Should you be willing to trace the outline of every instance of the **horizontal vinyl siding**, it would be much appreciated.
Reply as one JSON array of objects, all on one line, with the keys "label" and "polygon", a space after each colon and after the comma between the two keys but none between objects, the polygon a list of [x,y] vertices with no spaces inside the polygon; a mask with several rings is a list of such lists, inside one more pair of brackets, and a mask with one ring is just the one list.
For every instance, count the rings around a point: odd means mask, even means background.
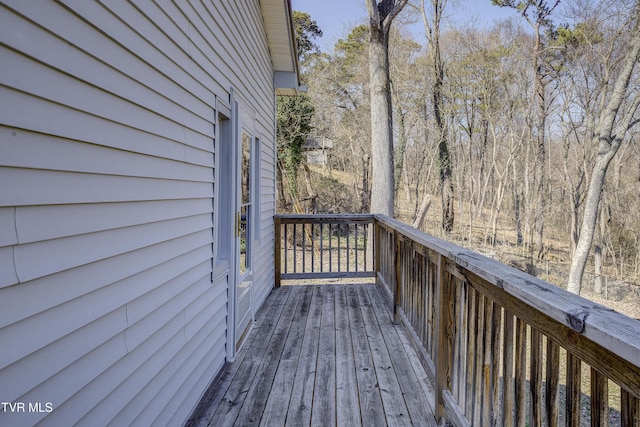
[{"label": "horizontal vinyl siding", "polygon": [[0,247],[18,244],[17,232],[15,226],[15,217],[16,207],[6,207],[4,208],[0,207]]},{"label": "horizontal vinyl siding", "polygon": [[[86,234],[145,224],[165,221],[173,219],[193,217],[208,214],[211,210],[211,202],[206,199],[184,199],[182,200],[160,200],[143,202],[121,203],[110,203],[75,205],[36,206],[18,208],[20,213],[16,227],[19,231],[22,244],[65,237],[76,234]],[[69,216],[79,220],[70,224],[68,220]],[[38,227],[38,225],[46,222],[49,227]]]},{"label": "horizontal vinyl siding", "polygon": [[[264,39],[264,31],[261,27],[261,18],[257,17],[259,9],[256,2],[242,2],[226,1],[224,2],[207,2],[206,6],[209,16],[229,16],[229,19],[217,21],[219,30],[216,34],[222,34],[229,38],[223,43],[229,53],[229,57],[222,58],[233,62],[232,72],[238,84],[238,98],[249,105],[253,100],[246,95],[252,94],[256,100],[254,107],[271,108],[274,98],[273,90],[269,89],[273,87],[272,78],[266,43]],[[273,116],[262,111],[257,118],[261,123],[273,121]],[[243,55],[239,53],[244,50],[251,51],[252,55]],[[251,4],[251,11],[246,12],[247,4]],[[261,40],[261,46],[256,46],[257,40]],[[252,17],[247,15],[253,11]],[[255,37],[262,34],[263,37]]]},{"label": "horizontal vinyl siding", "polygon": [[[107,175],[135,177],[147,177],[185,181],[211,183],[211,168],[214,164],[209,159],[212,154],[198,153],[202,161],[209,160],[208,164],[200,165],[188,163],[183,159],[168,159],[124,151],[47,135],[29,133],[7,128],[0,127],[0,137],[5,142],[0,149],[0,154],[3,160],[3,165],[19,168],[44,169],[55,171],[69,171]],[[33,152],[41,153],[39,157],[32,157]]]},{"label": "horizontal vinyl siding", "polygon": [[[185,359],[199,346],[204,346],[204,354],[194,355],[208,361],[215,366],[215,370],[202,373],[207,375],[205,383],[210,382],[224,361],[225,351],[224,347],[210,348],[209,342],[223,340],[225,336],[225,324],[220,320],[225,320],[225,315],[222,311],[218,316],[211,317],[201,332],[190,340],[187,345],[174,355],[175,361],[167,360],[167,364],[179,365],[159,372],[141,370],[134,375],[138,376],[128,380],[120,386],[126,392],[129,386],[139,387],[140,377],[144,375],[149,385],[143,390],[137,392],[133,398],[122,402],[122,410],[118,413],[111,414],[113,425],[132,425],[136,419],[146,419],[150,422],[143,422],[139,425],[151,425],[152,421],[166,405],[175,398],[176,389],[168,386],[167,384],[180,366],[193,367],[194,372],[198,369],[194,362],[186,363]],[[165,418],[157,421],[158,424],[173,425]],[[110,394],[112,398],[121,399],[120,393],[116,392]],[[194,403],[191,398],[187,403],[189,413]],[[187,376],[177,376],[179,380],[185,381]],[[207,384],[200,387],[203,391]],[[226,300],[226,296],[220,297]],[[216,304],[211,308],[215,308]]]},{"label": "horizontal vinyl siding", "polygon": [[17,201],[21,205],[67,204],[115,202],[132,202],[144,200],[181,199],[192,199],[204,195],[212,196],[212,187],[211,183],[139,177],[132,178],[124,176],[88,174],[80,174],[73,172],[19,169],[0,167],[0,181],[6,185],[0,190],[0,205],[6,206]]},{"label": "horizontal vinyl siding", "polygon": [[[121,254],[135,251],[161,242],[203,231],[207,233],[212,224],[210,215],[175,219],[174,220],[147,224],[102,232],[75,236],[59,239],[15,246],[15,261],[18,275],[24,282],[65,270],[95,262]],[[37,263],[33,263],[34,258],[41,261]]]},{"label": "horizontal vinyl siding", "polygon": [[[191,114],[183,114],[182,110],[165,108],[163,112],[182,122],[173,122],[144,104],[133,104],[137,99],[128,97],[127,86],[114,88],[119,92],[110,92],[82,81],[61,71],[55,71],[49,66],[35,60],[29,59],[9,49],[0,48],[0,55],[7,58],[2,64],[3,82],[17,91],[30,94],[42,99],[61,104],[71,109],[86,111],[96,117],[153,134],[159,134],[170,140],[184,142],[202,149],[208,148],[208,135],[212,124]],[[94,61],[88,66],[100,66],[100,63]],[[160,99],[155,102],[161,105],[166,100]],[[148,93],[143,93],[140,99],[144,102],[144,96]]]},{"label": "horizontal vinyl siding", "polygon": [[[209,90],[207,84],[194,78],[179,64],[189,64],[188,58],[180,58],[172,48],[171,39],[161,35],[154,23],[146,21],[136,8],[125,2],[110,2],[109,6],[120,16],[114,15],[111,10],[96,2],[75,1],[71,12],[56,3],[44,3],[22,2],[10,1],[12,8],[36,21],[42,28],[29,28],[29,32],[13,31],[19,41],[21,50],[31,53],[28,49],[39,49],[31,45],[31,36],[41,30],[47,33],[38,52],[38,58],[79,78],[94,83],[98,86],[108,88],[118,86],[111,79],[105,81],[99,76],[90,77],[91,67],[69,67],[65,59],[70,53],[58,46],[59,40],[69,44],[71,49],[75,49],[102,63],[103,71],[110,73],[112,69],[157,92],[161,96],[176,103],[191,112],[199,112],[204,117],[216,91],[224,91],[218,84]],[[6,25],[11,25],[14,19],[6,18]],[[144,32],[148,29],[156,31],[150,36]],[[58,57],[57,53],[63,53],[63,57]],[[75,62],[79,58],[71,57]],[[92,23],[85,21],[94,19]]]},{"label": "horizontal vinyl siding", "polygon": [[228,103],[231,90],[242,111],[252,111],[255,132],[261,136],[260,241],[255,244],[255,296],[260,303],[273,285],[273,227],[275,143],[273,73],[258,0],[244,1],[165,2],[61,0],[57,2],[0,0],[0,264],[0,401],[52,402],[53,413],[0,414],[0,425],[152,425],[182,425],[226,359],[227,275],[212,280],[212,220],[223,201],[214,201],[216,98]]},{"label": "horizontal vinyl siding", "polygon": [[[191,256],[189,251],[180,254],[181,248],[206,248],[210,243],[210,238],[206,232],[201,232],[137,250],[133,259],[130,254],[124,254],[27,282],[0,290],[0,327],[4,328],[21,320],[30,318],[40,313],[80,297],[100,290],[111,284],[129,280],[124,286],[138,296],[158,286],[158,281],[167,277],[175,271],[184,271],[183,257]],[[28,305],[24,303],[25,295],[37,295],[39,298],[31,298]]]},{"label": "horizontal vinyl siding", "polygon": [[257,275],[261,279],[256,285],[256,292],[254,300],[258,306],[262,303],[271,290],[275,281],[274,272],[274,260],[273,256],[274,246],[274,229],[273,216],[275,213],[275,147],[262,138],[261,140],[261,150],[259,170],[260,178],[260,205],[258,208],[260,212],[260,219],[261,237],[255,257],[257,261],[255,264]]}]

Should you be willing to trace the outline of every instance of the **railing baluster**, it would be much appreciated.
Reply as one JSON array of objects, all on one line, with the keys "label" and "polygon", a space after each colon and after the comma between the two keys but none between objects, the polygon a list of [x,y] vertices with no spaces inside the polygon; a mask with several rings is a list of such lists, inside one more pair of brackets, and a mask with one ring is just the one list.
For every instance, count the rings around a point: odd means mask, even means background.
[{"label": "railing baluster", "polygon": [[526,376],[527,326],[521,319],[516,318],[516,342],[515,365],[515,404],[516,426],[521,427],[525,427],[526,423],[526,416],[527,400],[526,391],[527,387]]},{"label": "railing baluster", "polygon": [[[417,285],[414,294],[414,305],[424,307],[421,314],[422,318],[416,318],[415,321],[419,326],[419,332],[422,342],[429,343],[431,342],[430,338],[431,336],[430,325],[428,321],[428,317],[426,313],[429,312],[429,305],[427,301],[425,287],[428,282],[428,274],[427,272],[428,266],[425,262],[425,258],[417,256],[415,257],[420,260],[417,262]],[[431,346],[426,346],[430,354],[431,352]]]},{"label": "railing baluster", "polygon": [[436,373],[437,409],[437,418],[446,417],[443,395],[443,390],[449,391],[452,387],[452,354],[454,335],[454,309],[453,304],[455,300],[453,296],[454,291],[446,272],[446,257],[440,256],[438,261],[437,282],[438,294],[436,298],[438,302],[439,311],[437,317],[437,327],[439,339],[437,345]]},{"label": "railing baluster", "polygon": [[320,225],[320,272],[324,272],[324,225],[322,222]]},{"label": "railing baluster", "polygon": [[608,426],[608,381],[601,373],[592,367],[591,372],[591,427],[604,427]]},{"label": "railing baluster", "polygon": [[625,390],[622,390],[621,395],[621,425],[624,427],[637,427],[640,423],[640,400],[636,398],[630,393]]},{"label": "railing baluster", "polygon": [[542,401],[541,397],[542,379],[542,362],[543,364],[542,354],[541,335],[536,329],[532,328],[531,331],[530,358],[531,358],[530,373],[531,405],[532,409],[531,414],[531,425],[538,427],[542,426]]},{"label": "railing baluster", "polygon": [[473,406],[475,402],[475,389],[474,385],[475,371],[475,360],[474,353],[476,349],[476,345],[475,341],[476,337],[476,328],[477,324],[476,320],[477,306],[476,296],[477,292],[469,285],[468,290],[469,300],[468,313],[467,350],[467,367],[466,390],[466,408],[465,413],[468,419],[473,420]]},{"label": "railing baluster", "polygon": [[[434,297],[435,299],[434,285],[437,281],[437,266],[427,258],[425,261],[423,276],[421,281],[421,285],[422,290],[420,294],[420,303],[425,305],[427,307],[434,307]],[[434,330],[434,325],[432,320],[432,316],[425,316],[425,319],[419,323],[423,324],[423,340],[430,345],[427,347],[433,358],[433,347],[431,344],[434,340],[436,333]]]},{"label": "railing baluster", "polygon": [[[377,254],[382,254],[384,243],[386,240],[386,236],[376,220],[372,225],[374,230],[371,236],[372,239],[367,243],[369,247],[373,246],[372,269],[377,272],[383,274],[384,267],[381,263],[380,259],[376,260]],[[376,253],[376,246],[379,249]]]},{"label": "railing baluster", "polygon": [[513,427],[515,416],[514,412],[515,404],[514,365],[514,315],[505,310],[504,342],[503,347],[503,414],[502,419],[504,427]]},{"label": "railing baluster", "polygon": [[333,241],[332,226],[333,224],[330,223],[329,226],[329,272],[333,272],[333,254],[332,239]]},{"label": "railing baluster", "polygon": [[346,236],[346,271],[349,271],[350,265],[350,244],[351,230],[351,226],[350,224],[346,224],[347,233]]},{"label": "railing baluster", "polygon": [[307,225],[305,224],[301,224],[301,229],[302,251],[302,263],[301,272],[304,273],[306,272],[306,254],[307,232]]},{"label": "railing baluster", "polygon": [[475,396],[473,408],[473,425],[478,426],[482,425],[482,412],[483,394],[484,390],[482,385],[484,354],[484,341],[485,319],[485,312],[484,310],[486,299],[481,293],[477,292],[476,305],[477,321],[477,325],[475,341],[475,376],[473,384],[474,384]]},{"label": "railing baluster", "polygon": [[420,256],[414,252],[413,249],[407,251],[407,260],[405,261],[407,271],[405,281],[405,286],[403,291],[408,312],[407,314],[412,324],[416,325],[415,329],[416,333],[427,352],[430,354],[431,349],[428,337],[427,330],[429,326],[427,321],[426,314],[429,310],[424,300],[420,300],[422,295],[425,271]]},{"label": "railing baluster", "polygon": [[278,217],[274,217],[274,228],[275,232],[274,241],[274,269],[275,287],[280,287],[281,283],[281,249],[282,241],[281,232],[282,234],[281,226],[281,222]]},{"label": "railing baluster", "polygon": [[342,258],[341,249],[341,245],[342,229],[340,225],[338,227],[338,231],[337,235],[338,239],[337,244],[337,250],[338,254],[337,261],[337,271],[340,272],[342,271],[341,266],[341,256]]},{"label": "railing baluster", "polygon": [[559,376],[560,348],[552,339],[547,339],[547,354],[546,377],[546,387],[545,398],[546,402],[547,424],[550,427],[557,427],[559,414],[558,406],[559,388]]},{"label": "railing baluster", "polygon": [[[424,287],[426,280],[426,268],[424,262],[424,257],[417,253],[413,253],[415,258],[410,262],[415,266],[412,274],[416,275],[414,279],[415,284],[409,290],[411,297],[411,303],[414,313],[412,317],[412,322],[418,326],[417,333],[423,343],[430,343],[429,338],[429,324],[427,318],[427,314],[430,310],[425,298]],[[431,353],[431,347],[425,344],[425,348]]]},{"label": "railing baluster", "polygon": [[359,271],[358,268],[358,225],[356,222],[355,227],[355,241],[354,245],[355,249],[355,271]]},{"label": "railing baluster", "polygon": [[458,340],[460,346],[460,350],[458,353],[458,357],[460,365],[460,372],[458,375],[458,404],[461,408],[465,408],[467,403],[467,374],[469,367],[467,360],[467,351],[469,324],[469,287],[467,282],[460,282],[460,332]]},{"label": "railing baluster", "polygon": [[567,351],[567,400],[566,404],[567,416],[567,425],[571,427],[579,427],[581,419],[580,401],[581,389],[581,362],[579,358]]},{"label": "railing baluster", "polygon": [[284,227],[284,273],[288,273],[288,253],[289,249],[288,240],[288,226],[285,222]]},{"label": "railing baluster", "polygon": [[293,272],[296,273],[297,271],[297,238],[296,234],[297,230],[297,225],[293,223]]},{"label": "railing baluster", "polygon": [[401,266],[402,258],[400,253],[402,249],[401,241],[397,235],[395,237],[395,248],[394,255],[395,263],[394,261],[395,271],[394,290],[393,294],[394,298],[393,313],[394,315],[393,320],[395,324],[399,324],[401,320],[400,319],[398,310],[398,306],[400,302],[400,297],[402,278],[402,270]]},{"label": "railing baluster", "polygon": [[311,248],[311,272],[315,272],[315,252],[316,248],[315,243],[315,233],[314,224],[310,224],[311,232],[311,240],[310,244]]},{"label": "railing baluster", "polygon": [[369,233],[372,233],[373,231],[370,224],[365,224],[363,227],[363,231],[364,251],[364,271],[368,271],[367,268],[367,259],[368,259],[370,255],[369,248],[369,243],[368,239],[369,237]]},{"label": "railing baluster", "polygon": [[499,386],[501,337],[502,327],[502,317],[503,309],[497,303],[493,303],[491,334],[491,383],[490,385],[492,392],[491,398],[492,402],[490,413],[490,425],[496,426],[500,424],[500,409],[502,400],[501,395],[502,387]]},{"label": "railing baluster", "polygon": [[492,370],[491,369],[491,349],[493,329],[493,304],[488,298],[484,298],[484,334],[483,351],[482,374],[482,381],[481,385],[482,393],[482,412],[481,423],[484,425],[491,425],[492,394],[491,385]]}]

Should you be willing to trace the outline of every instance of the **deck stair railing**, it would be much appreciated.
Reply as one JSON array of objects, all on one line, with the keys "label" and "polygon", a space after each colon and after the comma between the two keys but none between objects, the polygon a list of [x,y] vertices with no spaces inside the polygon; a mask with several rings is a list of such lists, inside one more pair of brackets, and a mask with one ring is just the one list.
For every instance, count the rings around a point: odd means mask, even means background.
[{"label": "deck stair railing", "polygon": [[[376,283],[386,288],[393,297],[394,319],[406,326],[416,343],[437,391],[434,405],[438,419],[444,417],[450,424],[464,426],[556,426],[607,425],[640,426],[640,322],[479,254],[428,235],[398,221],[381,215],[343,215],[327,217],[300,216],[276,216],[276,283],[283,279],[346,277],[376,277]],[[361,257],[357,267],[354,261],[335,269],[316,271],[317,262],[312,268],[307,258],[327,260],[327,252],[335,251],[336,237],[333,232],[331,247],[317,238],[336,227],[341,229],[338,235],[348,239],[341,244],[341,262],[349,240],[350,260],[355,252]],[[334,255],[328,259],[335,263],[338,259]],[[299,242],[301,232],[306,243]],[[305,262],[299,261],[306,251]]]}]

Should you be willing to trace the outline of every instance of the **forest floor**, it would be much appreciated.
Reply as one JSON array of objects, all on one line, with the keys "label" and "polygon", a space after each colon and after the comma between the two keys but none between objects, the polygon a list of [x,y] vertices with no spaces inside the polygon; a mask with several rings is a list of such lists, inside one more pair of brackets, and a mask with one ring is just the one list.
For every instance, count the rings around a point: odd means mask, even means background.
[{"label": "forest floor", "polygon": [[[482,222],[482,218],[476,220],[478,224],[473,232],[469,233],[469,227],[461,226],[462,231],[456,231],[447,235],[441,231],[439,210],[437,206],[429,215],[423,230],[444,239],[530,273],[548,282],[565,289],[569,274],[571,256],[567,237],[565,241],[558,238],[566,233],[556,230],[547,230],[545,240],[547,250],[545,259],[539,260],[527,253],[523,247],[518,247],[514,244],[515,238],[515,232],[507,227],[499,226],[496,244],[485,243],[486,227]],[[604,267],[604,286],[603,293],[599,295],[594,290],[593,258],[591,258],[591,265],[587,267],[584,276],[581,296],[613,309],[632,318],[640,319],[640,286],[634,281],[635,277],[621,277],[610,267]],[[411,222],[412,217],[400,218],[405,222]]]},{"label": "forest floor", "polygon": [[[441,209],[438,196],[434,195],[422,230],[426,232],[520,269],[529,270],[542,279],[565,289],[571,260],[568,235],[565,231],[546,228],[545,237],[546,255],[542,261],[527,253],[524,247],[515,245],[515,230],[507,225],[511,222],[503,215],[498,219],[495,244],[486,243],[490,232],[490,218],[488,214],[471,219],[469,214],[461,204],[457,204],[456,221],[457,225],[452,233],[444,234],[440,226]],[[605,267],[605,287],[601,296],[593,292],[593,261],[590,265],[587,269],[583,283],[582,296],[633,318],[640,319],[640,286],[635,281],[635,277],[623,277],[611,267]],[[418,206],[422,200],[415,200],[415,195],[410,195],[408,200],[406,192],[401,189],[398,192],[398,204],[396,208],[396,218],[411,225]],[[324,170],[320,167],[309,165],[314,175],[331,177],[352,190],[357,180],[352,173]]]}]

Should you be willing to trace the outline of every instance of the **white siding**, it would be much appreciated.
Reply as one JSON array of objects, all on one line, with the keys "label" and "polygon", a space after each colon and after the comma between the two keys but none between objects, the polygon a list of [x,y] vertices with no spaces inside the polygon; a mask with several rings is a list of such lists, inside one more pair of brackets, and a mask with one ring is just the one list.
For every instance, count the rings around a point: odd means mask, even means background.
[{"label": "white siding", "polygon": [[266,141],[261,139],[261,155],[260,180],[261,184],[260,193],[260,214],[261,242],[256,243],[257,251],[255,267],[257,273],[257,277],[263,278],[263,282],[258,286],[255,296],[255,300],[260,304],[264,301],[271,289],[271,284],[275,282],[273,263],[273,244],[274,228],[273,217],[275,213],[276,186],[275,179],[276,155],[275,147]]},{"label": "white siding", "polygon": [[273,72],[259,1],[110,1],[62,0],[55,2],[0,0],[0,402],[52,403],[54,412],[0,413],[0,425],[181,425],[226,360],[228,276],[212,272],[214,211],[223,202],[214,200],[216,99],[228,100],[232,92],[242,111],[253,111],[254,129],[261,141],[260,238],[255,244],[255,299],[260,305],[273,285],[273,215],[275,211],[275,144]]}]

